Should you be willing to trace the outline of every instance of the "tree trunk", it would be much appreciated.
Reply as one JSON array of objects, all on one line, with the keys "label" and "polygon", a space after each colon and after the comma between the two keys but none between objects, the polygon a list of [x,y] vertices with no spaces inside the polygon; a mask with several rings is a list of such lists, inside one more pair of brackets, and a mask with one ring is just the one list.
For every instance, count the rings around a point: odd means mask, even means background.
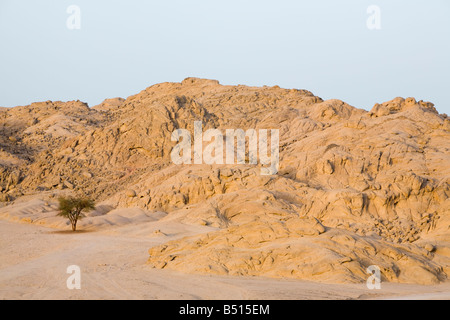
[{"label": "tree trunk", "polygon": [[76,230],[77,223],[80,213],[78,209],[72,216],[70,220],[71,220],[72,227],[72,231],[76,232]]}]

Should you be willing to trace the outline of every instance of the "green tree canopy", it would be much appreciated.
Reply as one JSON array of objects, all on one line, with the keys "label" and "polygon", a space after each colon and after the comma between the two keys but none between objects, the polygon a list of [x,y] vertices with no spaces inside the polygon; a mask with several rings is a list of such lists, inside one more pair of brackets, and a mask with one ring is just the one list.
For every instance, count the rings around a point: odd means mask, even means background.
[{"label": "green tree canopy", "polygon": [[67,218],[70,220],[73,232],[77,230],[76,229],[77,221],[83,217],[83,211],[89,211],[95,209],[95,204],[93,200],[87,198],[71,197],[61,197],[57,200],[59,201],[59,206],[58,210],[59,210],[58,216],[62,216]]}]

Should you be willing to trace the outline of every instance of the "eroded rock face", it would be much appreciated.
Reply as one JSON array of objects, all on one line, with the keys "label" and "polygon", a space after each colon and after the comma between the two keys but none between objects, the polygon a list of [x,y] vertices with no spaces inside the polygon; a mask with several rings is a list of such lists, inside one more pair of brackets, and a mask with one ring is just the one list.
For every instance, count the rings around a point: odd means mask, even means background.
[{"label": "eroded rock face", "polygon": [[[306,90],[289,90],[273,87],[222,86],[217,81],[189,78],[180,83],[164,83],[156,85],[126,99],[110,99],[92,109],[80,102],[46,102],[0,111],[0,189],[4,203],[21,195],[46,190],[62,190],[85,193],[116,207],[136,207],[169,213],[166,219],[177,219],[186,223],[218,227],[216,232],[178,240],[150,250],[149,265],[189,272],[209,272],[238,275],[259,275],[339,282],[344,281],[362,282],[367,278],[366,267],[378,264],[385,280],[431,284],[445,279],[450,271],[450,151],[450,120],[437,112],[432,103],[400,98],[376,106],[369,112],[355,108],[339,100],[323,100]],[[194,121],[203,121],[203,129],[280,129],[280,170],[276,176],[261,176],[259,167],[251,165],[173,165],[169,155],[176,142],[170,141],[174,129],[193,129]]]}]

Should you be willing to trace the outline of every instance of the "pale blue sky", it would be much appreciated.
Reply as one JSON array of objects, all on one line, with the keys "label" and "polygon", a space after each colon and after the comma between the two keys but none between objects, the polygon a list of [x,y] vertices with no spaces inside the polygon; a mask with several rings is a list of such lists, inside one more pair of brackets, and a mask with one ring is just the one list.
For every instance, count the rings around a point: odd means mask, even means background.
[{"label": "pale blue sky", "polygon": [[[170,81],[179,82],[190,76],[218,79],[222,84],[277,85],[287,88],[306,89],[325,99],[337,98],[357,107],[369,109],[377,102],[383,102],[398,96],[410,96],[433,102],[441,113],[450,113],[450,0],[417,1],[413,0],[323,0],[319,1],[261,0],[166,0],[162,1],[114,0],[20,0],[0,0],[0,106],[8,107],[28,104],[35,101],[80,99],[93,106],[105,99],[120,96],[126,98],[156,83]],[[69,5],[78,5],[81,10],[81,30],[69,30],[66,26],[67,15],[66,10]],[[369,5],[378,5],[381,10],[381,30],[369,30],[366,25],[368,15],[366,11]]]}]

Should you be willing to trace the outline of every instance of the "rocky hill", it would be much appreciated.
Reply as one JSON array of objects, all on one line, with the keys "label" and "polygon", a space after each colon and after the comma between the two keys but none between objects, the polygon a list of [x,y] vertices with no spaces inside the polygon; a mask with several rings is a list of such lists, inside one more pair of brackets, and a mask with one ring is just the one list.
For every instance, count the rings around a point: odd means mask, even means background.
[{"label": "rocky hill", "polygon": [[[275,87],[223,86],[213,80],[187,78],[182,83],[160,83],[126,99],[110,99],[92,108],[81,102],[45,102],[9,109],[0,109],[0,199],[5,207],[24,197],[77,193],[86,194],[113,208],[138,208],[169,213],[164,219],[175,219],[184,223],[214,227],[216,231],[171,242],[150,249],[149,265],[158,268],[168,268],[186,272],[283,277],[335,282],[361,282],[368,278],[366,268],[371,265],[379,265],[384,280],[397,282],[434,283],[445,280],[450,273],[450,119],[436,111],[432,103],[402,97],[374,106],[370,112],[353,107],[340,100],[323,100],[308,91]],[[202,121],[204,129],[278,129],[280,133],[280,168],[276,175],[260,175],[260,165],[174,164],[169,156],[176,143],[170,139],[175,129],[194,131],[194,121]]]}]

